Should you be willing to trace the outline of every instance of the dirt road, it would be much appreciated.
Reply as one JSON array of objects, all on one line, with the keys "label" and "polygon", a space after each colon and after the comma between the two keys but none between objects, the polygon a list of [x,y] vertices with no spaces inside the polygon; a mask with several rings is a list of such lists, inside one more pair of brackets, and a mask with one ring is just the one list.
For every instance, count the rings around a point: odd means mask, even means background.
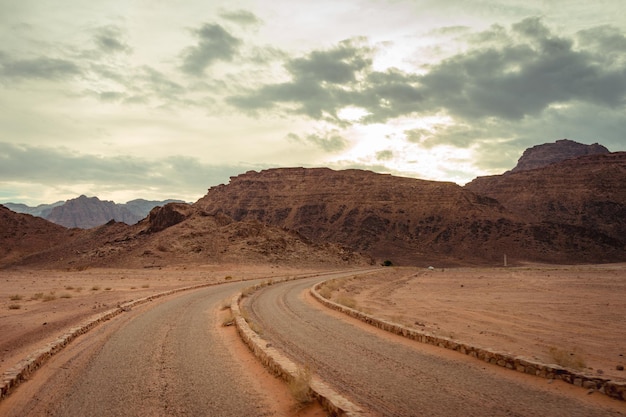
[{"label": "dirt road", "polygon": [[55,357],[29,381],[20,386],[16,392],[0,404],[0,416],[261,416],[273,415],[271,403],[259,385],[233,357],[232,349],[220,334],[219,309],[224,300],[249,283],[234,283],[194,291],[173,297],[153,307],[148,305],[125,314],[118,319],[105,323],[73,343]]},{"label": "dirt road", "polygon": [[244,302],[244,308],[261,331],[262,336],[297,362],[307,365],[338,391],[375,415],[384,416],[449,416],[454,415],[475,416],[626,416],[626,409],[623,403],[606,398],[598,394],[588,395],[585,390],[558,382],[554,383],[494,367],[453,352],[404,340],[364,326],[323,309],[306,299],[306,290],[315,283],[328,278],[316,278],[270,286],[254,294]]}]

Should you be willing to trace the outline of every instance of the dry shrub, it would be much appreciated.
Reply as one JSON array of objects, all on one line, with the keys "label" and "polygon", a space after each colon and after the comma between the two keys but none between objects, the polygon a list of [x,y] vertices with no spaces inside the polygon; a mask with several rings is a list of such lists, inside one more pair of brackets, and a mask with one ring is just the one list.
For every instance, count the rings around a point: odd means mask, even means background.
[{"label": "dry shrub", "polygon": [[310,386],[312,376],[309,366],[304,366],[306,367],[299,368],[296,373],[288,384],[289,389],[293,397],[296,401],[298,405],[303,406],[310,403],[313,399],[312,392]]},{"label": "dry shrub", "polygon": [[11,304],[7,307],[12,310],[16,310],[21,308],[21,305],[17,304]]},{"label": "dry shrub", "polygon": [[42,300],[45,302],[52,301],[56,299],[56,296],[51,292],[50,294],[44,295]]},{"label": "dry shrub", "polygon": [[337,303],[341,304],[347,307],[352,309],[356,309],[357,305],[357,303],[355,299],[354,298],[343,295],[342,295],[336,298]]},{"label": "dry shrub", "polygon": [[23,299],[23,296],[19,295],[15,294],[17,295],[13,295],[8,298],[12,301],[18,301]]},{"label": "dry shrub", "polygon": [[226,327],[234,325],[235,319],[233,314],[231,312],[230,314],[229,314],[223,319],[222,324],[223,327]]},{"label": "dry shrub", "polygon": [[566,350],[555,347],[550,347],[549,351],[552,359],[557,365],[567,368],[575,369],[576,370],[580,370],[586,367],[585,360],[580,356],[576,350]]}]

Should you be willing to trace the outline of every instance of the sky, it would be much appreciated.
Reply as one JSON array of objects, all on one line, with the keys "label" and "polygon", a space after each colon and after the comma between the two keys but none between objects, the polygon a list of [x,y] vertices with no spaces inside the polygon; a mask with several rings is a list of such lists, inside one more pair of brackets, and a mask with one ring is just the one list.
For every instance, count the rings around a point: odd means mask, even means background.
[{"label": "sky", "polygon": [[525,148],[566,138],[585,144],[600,143],[612,151],[626,151],[626,3],[622,0],[289,0],[256,1],[134,0],[0,0],[0,201],[34,205],[75,198],[82,194],[122,203],[137,198],[159,200],[174,198],[192,202],[205,195],[208,189],[247,171],[283,167],[358,168],[407,177],[464,184],[478,176],[500,174],[514,167]]}]

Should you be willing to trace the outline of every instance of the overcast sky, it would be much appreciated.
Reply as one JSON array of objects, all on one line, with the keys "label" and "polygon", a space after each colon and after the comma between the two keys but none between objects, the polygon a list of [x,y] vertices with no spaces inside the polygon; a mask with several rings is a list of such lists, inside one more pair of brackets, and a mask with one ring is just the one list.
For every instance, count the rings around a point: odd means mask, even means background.
[{"label": "overcast sky", "polygon": [[121,0],[0,0],[0,202],[48,203],[84,194],[122,203],[135,198],[198,200],[208,188],[249,170],[294,166],[368,169],[403,176],[466,183],[477,176],[499,174],[513,167],[525,148],[566,138],[583,143],[601,143],[612,151],[626,151],[626,3],[622,0],[278,0],[267,1]]}]

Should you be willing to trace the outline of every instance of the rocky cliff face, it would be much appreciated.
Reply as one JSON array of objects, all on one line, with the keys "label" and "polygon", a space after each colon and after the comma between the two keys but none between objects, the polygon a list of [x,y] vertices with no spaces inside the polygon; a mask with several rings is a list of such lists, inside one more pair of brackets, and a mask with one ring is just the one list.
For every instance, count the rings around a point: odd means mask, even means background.
[{"label": "rocky cliff face", "polygon": [[526,149],[518,161],[517,166],[509,172],[515,172],[529,170],[543,167],[569,159],[576,158],[581,156],[601,154],[608,154],[609,150],[603,146],[596,143],[591,145],[587,145],[566,139],[558,140],[554,143],[548,143],[539,145]]},{"label": "rocky cliff face", "polygon": [[540,169],[512,172],[508,174],[478,178],[467,184],[465,188],[478,194],[496,199],[508,210],[530,222],[545,224],[562,225],[579,228],[589,235],[597,235],[597,240],[613,241],[617,248],[626,249],[626,152],[586,156],[567,160]]},{"label": "rocky cliff face", "polygon": [[[196,203],[197,207],[211,214],[223,213],[237,220],[255,220],[294,231],[313,242],[328,241],[344,244],[353,249],[380,259],[387,258],[398,263],[422,264],[439,262],[444,264],[498,262],[505,253],[514,254],[520,259],[533,260],[575,262],[603,254],[616,257],[615,242],[606,243],[599,237],[568,225],[534,223],[513,211],[507,209],[488,194],[474,192],[469,188],[465,189],[455,184],[396,177],[366,171],[293,168],[251,172],[232,178],[229,184],[211,188],[205,197]],[[578,244],[590,249],[581,255]]]}]

